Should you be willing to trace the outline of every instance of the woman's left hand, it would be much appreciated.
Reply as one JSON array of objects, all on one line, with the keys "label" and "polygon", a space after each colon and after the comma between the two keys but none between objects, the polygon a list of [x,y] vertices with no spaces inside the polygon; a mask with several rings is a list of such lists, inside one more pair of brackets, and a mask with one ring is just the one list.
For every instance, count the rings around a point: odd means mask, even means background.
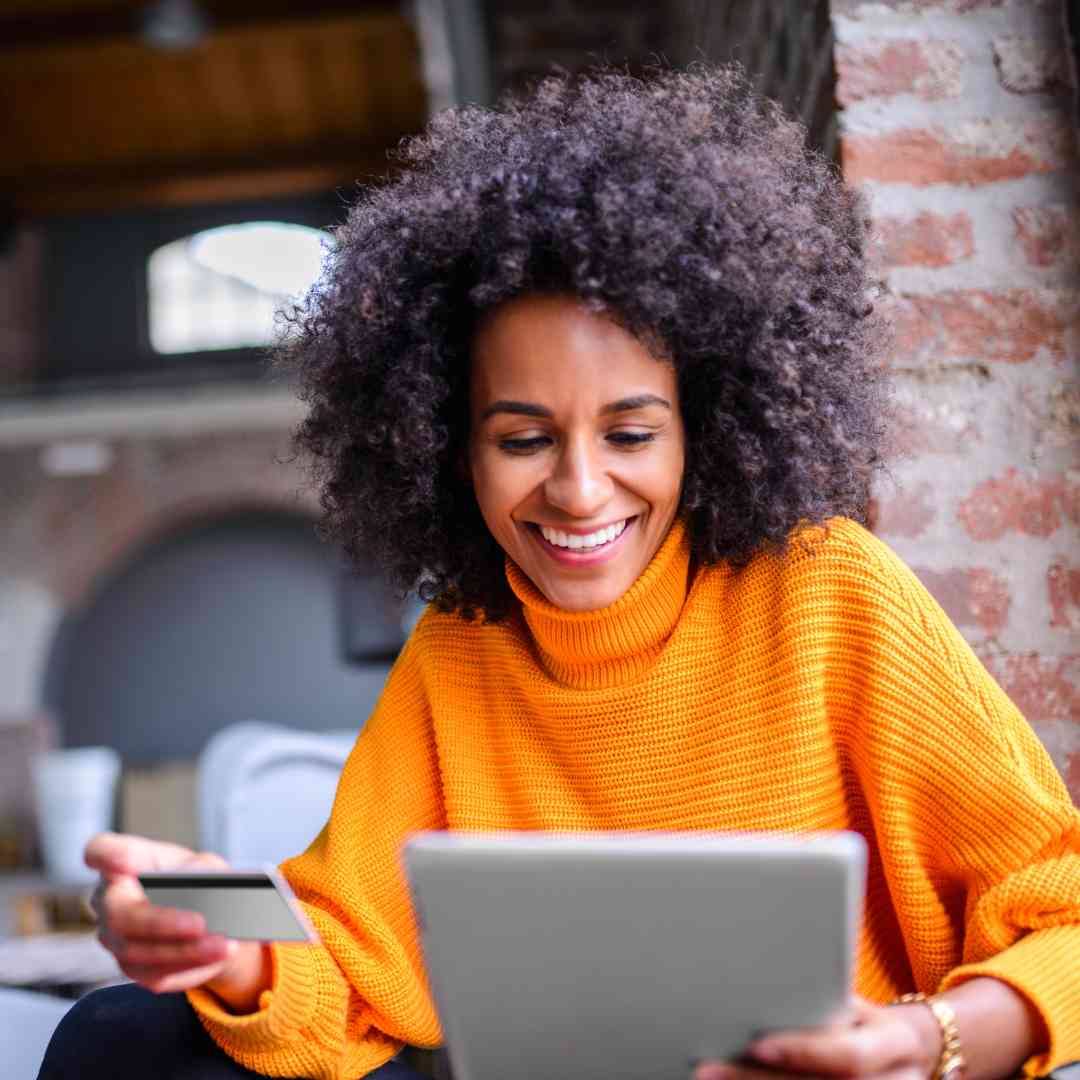
[{"label": "woman's left hand", "polygon": [[922,1005],[878,1006],[856,997],[848,1013],[833,1023],[821,1028],[769,1033],[753,1043],[738,1062],[701,1062],[693,1073],[693,1080],[776,1080],[780,1077],[858,1078],[868,1080],[929,1080],[938,1061],[941,1049],[940,1030],[931,1012]]}]

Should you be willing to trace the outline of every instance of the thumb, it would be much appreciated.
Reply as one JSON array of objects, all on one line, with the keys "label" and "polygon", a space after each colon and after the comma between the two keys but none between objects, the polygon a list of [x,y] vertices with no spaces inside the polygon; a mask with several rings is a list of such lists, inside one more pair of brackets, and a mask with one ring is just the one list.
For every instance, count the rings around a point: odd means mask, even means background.
[{"label": "thumb", "polygon": [[211,852],[202,851],[197,853],[188,852],[187,858],[180,864],[184,869],[201,868],[212,870],[229,870],[229,864],[221,855]]},{"label": "thumb", "polygon": [[128,875],[133,876],[148,871],[173,869],[184,865],[192,859],[194,854],[190,849],[174,844],[133,835],[106,832],[94,836],[87,845],[84,854],[86,865],[107,877]]}]

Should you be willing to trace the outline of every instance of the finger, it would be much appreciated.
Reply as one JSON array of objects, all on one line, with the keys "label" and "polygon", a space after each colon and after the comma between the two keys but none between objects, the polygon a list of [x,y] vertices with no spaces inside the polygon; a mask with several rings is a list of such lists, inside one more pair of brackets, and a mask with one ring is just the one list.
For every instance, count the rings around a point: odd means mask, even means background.
[{"label": "finger", "polygon": [[182,970],[172,970],[160,968],[142,968],[132,967],[124,969],[126,974],[136,982],[155,993],[173,993],[185,991],[200,986],[219,975],[225,966],[225,961]]},{"label": "finger", "polygon": [[179,970],[214,962],[230,955],[233,947],[229,940],[215,934],[194,940],[132,939],[116,936],[103,927],[97,935],[99,941],[116,959],[121,968],[134,967],[147,970],[157,967],[161,967]]},{"label": "finger", "polygon": [[885,1011],[879,1009],[859,1026],[777,1034],[768,1036],[751,1044],[747,1052],[752,1059],[770,1067],[803,1073],[812,1072],[833,1076],[854,1076],[880,1072],[913,1062],[917,1050],[910,1026],[879,1015]]},{"label": "finger", "polygon": [[198,852],[190,855],[189,859],[182,864],[183,869],[195,868],[218,869],[229,869],[229,863],[219,854],[211,852]]},{"label": "finger", "polygon": [[104,894],[107,886],[104,879],[100,879],[92,894],[88,903],[91,910],[97,922],[102,922],[103,916],[103,910]]},{"label": "finger", "polygon": [[217,962],[226,958],[228,954],[228,940],[218,935],[210,935],[191,942],[169,942],[130,940],[123,942],[114,952],[118,962],[124,967],[184,970]]},{"label": "finger", "polygon": [[796,1074],[760,1067],[744,1062],[704,1061],[697,1065],[692,1075],[692,1080],[782,1080],[786,1077],[797,1077],[797,1080],[830,1080],[828,1078],[811,1074]]},{"label": "finger", "polygon": [[91,903],[99,928],[99,937],[106,946],[110,947],[107,939],[119,920],[122,924],[124,912],[134,906],[145,906],[148,902],[137,880],[128,876],[109,880],[103,878],[95,890]]},{"label": "finger", "polygon": [[89,842],[84,852],[84,860],[89,867],[107,876],[118,875],[136,875],[143,872],[174,869],[190,862],[195,855],[191,850],[179,845],[128,834],[106,832],[95,835]]},{"label": "finger", "polygon": [[127,940],[160,941],[169,942],[194,940],[206,934],[206,920],[197,912],[189,912],[173,907],[156,907],[147,900],[112,904],[106,901],[107,923],[112,934]]},{"label": "finger", "polygon": [[99,923],[111,931],[119,938],[190,938],[205,933],[205,920],[198,913],[157,906],[150,902],[136,879],[122,876],[109,883],[101,890],[99,908]]},{"label": "finger", "polygon": [[[695,1069],[692,1075],[693,1080],[833,1080],[826,1075],[783,1069],[768,1069],[741,1062],[706,1061],[699,1064]],[[916,1068],[905,1065],[882,1071],[873,1075],[873,1080],[925,1080],[923,1073]]]}]

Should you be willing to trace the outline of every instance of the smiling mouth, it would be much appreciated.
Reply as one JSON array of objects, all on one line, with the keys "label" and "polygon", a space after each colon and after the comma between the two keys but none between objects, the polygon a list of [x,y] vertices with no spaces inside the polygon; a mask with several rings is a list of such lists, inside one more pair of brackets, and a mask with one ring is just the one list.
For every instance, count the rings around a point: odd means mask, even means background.
[{"label": "smiling mouth", "polygon": [[534,523],[529,523],[529,528],[549,547],[562,553],[579,554],[588,554],[601,550],[614,543],[637,517],[633,516],[584,536],[551,528]]}]

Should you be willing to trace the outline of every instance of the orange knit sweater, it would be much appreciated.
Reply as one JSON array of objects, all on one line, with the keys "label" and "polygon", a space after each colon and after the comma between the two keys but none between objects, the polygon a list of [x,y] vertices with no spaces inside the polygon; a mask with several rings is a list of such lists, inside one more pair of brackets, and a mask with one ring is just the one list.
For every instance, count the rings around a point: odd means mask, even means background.
[{"label": "orange knit sweater", "polygon": [[937,990],[977,975],[995,975],[1031,998],[1049,1026],[1051,1050],[1027,1063],[1039,1072],[1080,1056],[1080,815],[1038,739],[911,572],[880,542],[853,522],[837,519],[813,548],[759,557],[741,571],[715,566],[692,575],[684,531],[676,525],[644,574],[618,602],[599,612],[569,613],[551,607],[513,564],[507,574],[522,607],[507,623],[480,626],[429,609],[412,634],[344,769],[330,821],[305,853],[283,868],[321,934],[323,947],[275,945],[273,983],[254,1014],[233,1017],[208,992],[192,991],[190,998],[212,1038],[242,1064],[267,1075],[354,1078],[373,1070],[406,1043],[435,1046],[441,1039],[398,858],[403,837],[418,829],[502,830],[858,830],[870,844],[867,905],[856,968],[856,992],[882,1003],[909,989]]}]

